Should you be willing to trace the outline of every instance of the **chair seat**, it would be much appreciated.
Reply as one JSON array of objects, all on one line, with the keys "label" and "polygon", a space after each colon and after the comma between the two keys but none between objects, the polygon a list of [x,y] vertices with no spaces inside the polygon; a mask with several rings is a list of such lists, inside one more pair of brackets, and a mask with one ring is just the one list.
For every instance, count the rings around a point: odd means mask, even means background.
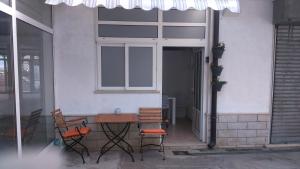
[{"label": "chair seat", "polygon": [[165,130],[163,129],[143,129],[139,132],[141,132],[141,134],[146,134],[144,135],[148,134],[152,134],[165,135],[167,134]]},{"label": "chair seat", "polygon": [[81,135],[86,135],[92,130],[88,127],[85,127],[81,128],[77,128],[79,129],[79,133],[78,130],[75,128],[71,129],[64,132],[63,135],[64,138],[68,138],[77,137]]}]

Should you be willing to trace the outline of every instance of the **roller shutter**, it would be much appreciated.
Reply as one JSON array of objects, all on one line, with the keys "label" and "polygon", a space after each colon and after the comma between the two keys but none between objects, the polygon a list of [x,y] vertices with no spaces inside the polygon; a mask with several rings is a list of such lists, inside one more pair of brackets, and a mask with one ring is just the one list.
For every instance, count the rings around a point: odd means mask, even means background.
[{"label": "roller shutter", "polygon": [[272,110],[271,141],[272,144],[277,144],[300,143],[300,26],[296,25],[276,25],[276,47],[275,56],[274,79],[273,99]]}]

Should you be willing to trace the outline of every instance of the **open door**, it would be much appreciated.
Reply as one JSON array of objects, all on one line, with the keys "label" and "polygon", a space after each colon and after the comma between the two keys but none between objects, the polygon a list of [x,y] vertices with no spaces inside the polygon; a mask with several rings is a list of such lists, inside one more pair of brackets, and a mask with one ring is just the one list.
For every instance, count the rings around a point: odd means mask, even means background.
[{"label": "open door", "polygon": [[192,130],[199,140],[201,140],[202,132],[201,122],[202,120],[202,95],[202,51],[201,49],[197,49],[194,51],[193,62],[193,91],[192,89],[193,95],[193,111],[192,126]]},{"label": "open door", "polygon": [[[175,146],[194,146],[202,144],[201,139],[201,126],[204,124],[201,122],[202,116],[201,110],[202,104],[202,90],[201,86],[202,82],[202,48],[188,47],[163,47],[163,76],[162,93],[164,102],[163,105],[167,105],[169,112],[169,120],[172,122],[168,129],[168,136],[166,139],[166,145]],[[172,120],[176,119],[176,121]]]}]

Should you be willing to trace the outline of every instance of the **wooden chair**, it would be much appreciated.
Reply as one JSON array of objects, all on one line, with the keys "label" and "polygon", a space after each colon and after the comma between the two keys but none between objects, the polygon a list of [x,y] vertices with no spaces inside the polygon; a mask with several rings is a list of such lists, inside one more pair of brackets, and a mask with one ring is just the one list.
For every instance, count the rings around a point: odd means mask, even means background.
[{"label": "wooden chair", "polygon": [[[60,109],[56,109],[56,110],[52,112],[52,116],[55,123],[55,128],[58,130],[61,137],[66,147],[66,151],[71,150],[72,150],[81,156],[84,164],[85,160],[83,156],[83,150],[85,150],[87,154],[87,156],[89,156],[89,152],[87,147],[81,143],[81,140],[87,136],[91,131],[91,129],[90,128],[86,126],[87,122],[87,118],[86,117],[82,117],[66,121],[64,118]],[[73,147],[77,145],[84,148],[80,151]]]},{"label": "wooden chair", "polygon": [[[139,124],[138,126],[140,130],[140,138],[141,136],[140,145],[141,161],[143,161],[143,155],[144,147],[149,146],[158,146],[160,147],[159,151],[163,153],[163,160],[165,160],[164,141],[165,137],[167,134],[166,130],[160,127],[164,126],[164,122],[162,118],[162,109],[160,108],[140,108],[139,111]],[[161,140],[159,144],[143,144],[144,139],[157,139]],[[156,125],[154,124],[158,125],[155,127],[148,127],[151,125]]]},{"label": "wooden chair", "polygon": [[[42,113],[42,109],[38,109],[30,113],[30,116],[23,119],[22,120],[22,124],[24,124],[24,128],[22,125],[21,130],[21,137],[22,143],[30,143],[34,135],[36,130],[38,127],[40,123],[41,113]],[[17,136],[16,135],[16,129],[14,126],[13,128],[9,128],[4,130],[6,132],[1,132],[0,134],[0,138],[1,137],[11,140],[15,140]]]}]

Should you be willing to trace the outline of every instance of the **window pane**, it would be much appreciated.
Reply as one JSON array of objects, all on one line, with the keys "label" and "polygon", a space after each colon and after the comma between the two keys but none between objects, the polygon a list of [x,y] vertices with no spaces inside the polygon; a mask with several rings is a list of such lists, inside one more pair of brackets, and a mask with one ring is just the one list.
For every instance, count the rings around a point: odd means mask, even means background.
[{"label": "window pane", "polygon": [[204,10],[201,11],[197,10],[192,10],[192,9],[184,11],[177,10],[173,9],[174,10],[164,11],[163,14],[163,22],[176,22],[193,23],[205,23],[206,19],[206,11]]},{"label": "window pane", "polygon": [[20,20],[17,20],[18,53],[20,84],[20,97],[21,119],[21,129],[27,132],[22,133],[22,144],[25,151],[30,148],[35,148],[42,149],[52,141],[54,137],[52,119],[49,113],[54,110],[53,64],[52,43],[52,35],[45,32]]},{"label": "window pane", "polygon": [[0,0],[0,2],[4,3],[5,4],[10,5],[10,0]]},{"label": "window pane", "polygon": [[50,27],[52,27],[52,19],[51,14],[52,16],[51,6],[46,4],[44,0],[16,0],[16,6],[17,10],[26,15],[46,25]]},{"label": "window pane", "polygon": [[15,99],[14,87],[14,83],[13,60],[13,54],[11,50],[12,48],[12,30],[11,26],[12,22],[12,17],[0,11],[0,37],[1,41],[0,46],[0,146],[1,152],[0,150],[0,155],[6,151],[4,150],[9,150],[13,149],[16,153],[16,128],[15,123],[16,125],[15,118],[15,104],[14,97]]},{"label": "window pane", "polygon": [[179,38],[196,39],[204,39],[205,37],[205,27],[188,27],[184,26],[180,27],[181,26],[164,26],[163,29],[163,38]]},{"label": "window pane", "polygon": [[132,87],[152,87],[153,83],[153,48],[151,47],[130,47],[129,50],[129,86]]},{"label": "window pane", "polygon": [[118,47],[102,46],[101,49],[101,78],[102,86],[105,87],[124,87],[125,85],[125,48],[123,47]]},{"label": "window pane", "polygon": [[158,22],[157,9],[153,9],[149,11],[147,11],[140,9],[131,9],[129,10],[122,8],[119,7],[114,9],[109,9],[102,7],[100,7],[98,11],[98,16],[99,20],[108,21],[127,21],[146,22]]},{"label": "window pane", "polygon": [[157,38],[157,26],[141,26],[123,25],[99,25],[99,37],[118,37],[137,38]]}]

